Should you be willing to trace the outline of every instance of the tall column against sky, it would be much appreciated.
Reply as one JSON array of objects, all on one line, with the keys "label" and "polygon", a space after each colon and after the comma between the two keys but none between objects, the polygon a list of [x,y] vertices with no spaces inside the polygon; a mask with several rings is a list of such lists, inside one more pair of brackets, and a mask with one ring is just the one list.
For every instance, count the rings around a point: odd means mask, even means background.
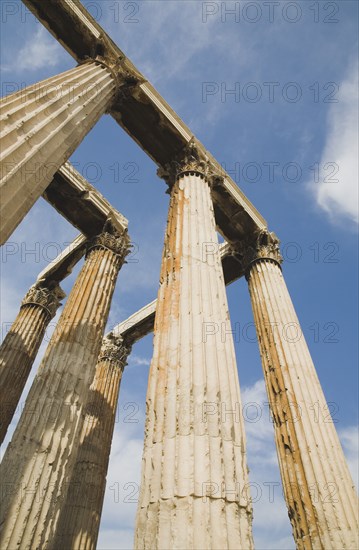
[{"label": "tall column against sky", "polygon": [[1,497],[0,518],[0,548],[50,548],[58,520],[68,492],[74,490],[72,474],[79,446],[91,384],[94,378],[96,366],[117,276],[128,250],[129,242],[127,230],[115,231],[107,227],[105,231],[89,242],[86,259],[67,301],[31,388],[22,414],[12,440],[7,449],[0,468]]},{"label": "tall column against sky", "polygon": [[208,175],[208,165],[200,159],[196,148],[189,146],[181,162],[172,164],[170,205],[164,247],[154,333],[154,352],[150,370],[146,404],[147,410],[141,484],[136,524],[135,549],[144,549],[253,548],[251,529],[252,509],[248,486],[244,428],[241,415],[239,383],[230,323]]},{"label": "tall column against sky", "polygon": [[274,233],[264,230],[258,234],[256,240],[240,245],[244,263],[247,267],[247,277],[270,406],[273,418],[277,451],[285,496],[297,549],[314,549],[333,550],[358,548],[358,500],[348,468],[319,380],[282,274],[280,265],[282,260],[279,250],[279,242]]},{"label": "tall column against sky", "polygon": [[132,346],[123,341],[121,337],[108,336],[104,338],[96,368],[95,376],[91,385],[85,412],[85,419],[80,437],[72,478],[73,491],[69,492],[62,508],[52,547],[82,550],[95,550],[98,536],[106,485],[106,479],[115,421],[120,385],[124,368]]},{"label": "tall column against sky", "polygon": [[22,302],[20,310],[15,320],[0,347],[0,407],[1,411],[0,424],[0,444],[2,443],[19,401],[49,322],[55,315],[61,299],[66,296],[57,283],[46,281],[32,285]]},{"label": "tall column against sky", "polygon": [[1,208],[0,245],[5,242],[35,202],[42,194],[51,181],[55,173],[74,151],[94,125],[110,106],[116,94],[117,84],[112,71],[102,62],[92,60],[67,71],[3,98],[0,103],[0,120],[1,124],[0,145],[0,157],[2,165],[0,179]]}]

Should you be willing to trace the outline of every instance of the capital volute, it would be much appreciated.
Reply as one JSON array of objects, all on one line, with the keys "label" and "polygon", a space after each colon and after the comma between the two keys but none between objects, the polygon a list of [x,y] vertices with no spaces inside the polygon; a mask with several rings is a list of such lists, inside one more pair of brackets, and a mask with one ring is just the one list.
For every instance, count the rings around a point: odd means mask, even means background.
[{"label": "capital volute", "polygon": [[191,140],[182,151],[175,156],[172,160],[158,169],[157,174],[160,177],[165,180],[169,187],[171,189],[176,181],[185,175],[195,174],[204,179],[209,183],[211,183],[211,179],[214,174],[212,168],[211,164],[208,158],[200,149],[193,139]]},{"label": "capital volute", "polygon": [[130,247],[131,245],[129,236],[126,227],[122,230],[117,229],[110,223],[106,222],[103,231],[88,241],[86,256],[86,258],[93,249],[102,250],[109,250],[115,254],[123,262],[130,251]]},{"label": "capital volute", "polygon": [[250,273],[251,267],[256,263],[262,261],[270,261],[275,263],[280,267],[283,260],[280,251],[280,241],[274,232],[269,232],[268,229],[263,229],[251,237],[244,239],[236,248],[236,253],[239,257],[244,269],[247,280]]},{"label": "capital volute", "polygon": [[60,300],[64,298],[66,294],[56,282],[39,281],[32,286],[27,293],[22,301],[21,306],[22,307],[30,305],[42,307],[46,311],[51,319],[54,317],[59,306],[61,306]]},{"label": "capital volute", "polygon": [[116,336],[112,333],[104,338],[102,344],[99,356],[99,361],[109,361],[110,363],[114,363],[122,369],[126,366],[127,362],[128,355],[130,354],[132,346],[129,343],[125,342],[121,336]]}]

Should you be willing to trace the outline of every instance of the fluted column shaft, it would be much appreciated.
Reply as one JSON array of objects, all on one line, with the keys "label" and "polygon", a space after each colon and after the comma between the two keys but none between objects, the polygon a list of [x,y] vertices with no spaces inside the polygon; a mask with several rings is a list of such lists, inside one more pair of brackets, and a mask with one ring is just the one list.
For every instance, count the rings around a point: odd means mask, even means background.
[{"label": "fluted column shaft", "polygon": [[2,443],[19,401],[47,327],[50,321],[55,315],[57,309],[60,305],[60,301],[65,295],[58,285],[51,285],[51,290],[47,284],[38,283],[32,286],[24,298],[19,312],[15,320],[0,347],[0,407],[1,411],[0,422],[0,444]]},{"label": "fluted column shaft", "polygon": [[95,377],[91,385],[85,412],[85,418],[80,438],[72,479],[73,490],[68,493],[66,501],[62,507],[53,548],[66,548],[80,550],[95,550],[97,541],[106,485],[106,479],[113,435],[119,391],[123,372],[131,347],[122,342],[122,338],[104,338],[96,369]]},{"label": "fluted column shaft", "polygon": [[[246,549],[253,547],[251,531],[251,505],[247,482],[244,429],[241,414],[239,384],[232,336],[227,334],[224,340],[219,329],[223,324],[230,329],[226,294],[218,246],[210,188],[199,163],[188,161],[181,169],[172,188],[162,264],[154,331],[154,352],[150,370],[146,404],[147,412],[141,484],[136,524],[135,549],[217,549],[221,548]],[[206,257],[202,248],[206,245],[215,250],[214,254]]]},{"label": "fluted column shaft", "polygon": [[70,156],[101,116],[110,106],[114,98],[117,86],[112,71],[101,62],[91,61],[36,84],[2,99],[0,105],[1,138],[0,142],[1,176],[0,245],[5,242],[35,202],[42,194],[51,181],[55,173]]},{"label": "fluted column shaft", "polygon": [[116,237],[103,233],[90,243],[85,263],[74,285],[33,383],[17,428],[6,452],[0,470],[0,481],[2,486],[1,519],[1,548],[51,548],[59,516],[67,494],[71,489],[72,472],[85,416],[85,406],[88,400],[89,389],[94,376],[104,330],[119,268],[122,264],[128,248],[127,233]]},{"label": "fluted column shaft", "polygon": [[[251,264],[247,276],[270,406],[273,416],[277,451],[285,497],[296,543],[298,549],[322,549],[329,550],[358,548],[358,503],[356,493],[340,443],[304,337],[282,274],[277,253],[271,259],[269,249],[273,234],[266,234],[263,258],[257,256]],[[261,256],[261,245],[257,249]]]}]

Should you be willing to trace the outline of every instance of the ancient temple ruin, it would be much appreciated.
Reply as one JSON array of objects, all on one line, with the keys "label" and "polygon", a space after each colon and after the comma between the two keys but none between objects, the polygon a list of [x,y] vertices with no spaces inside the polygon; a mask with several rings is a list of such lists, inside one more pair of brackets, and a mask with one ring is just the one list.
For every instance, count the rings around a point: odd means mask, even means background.
[{"label": "ancient temple ruin", "polygon": [[[232,411],[241,400],[233,340],[218,333],[204,342],[202,335],[203,322],[230,324],[225,286],[241,277],[246,277],[253,309],[285,498],[297,549],[356,549],[358,532],[357,499],[345,458],[333,423],[317,423],[309,411],[314,402],[325,408],[325,398],[304,338],[294,342],[284,338],[281,328],[289,323],[299,324],[282,272],[278,237],[268,229],[264,219],[215,159],[77,0],[22,0],[74,58],[74,68],[8,96],[1,100],[1,245],[5,242],[41,195],[83,234],[40,274],[21,303],[17,316],[0,349],[0,382],[2,406],[1,442],[6,434],[47,327],[65,296],[60,283],[82,256],[86,259],[67,300],[34,380],[23,411],[1,465],[1,548],[95,549],[97,541],[120,383],[133,343],[154,331],[154,351],[149,375],[141,486],[135,533],[135,549],[253,549],[251,498],[239,489],[248,483],[244,421],[221,420],[221,406]],[[67,160],[103,114],[108,112],[158,165],[158,176],[167,183],[170,199],[158,297],[108,334],[104,333],[117,277],[131,246],[126,219],[101,196]],[[336,499],[324,499],[321,490],[334,481],[337,485]],[[206,422],[202,420],[204,405],[212,406]],[[217,230],[226,241],[218,246]]]}]

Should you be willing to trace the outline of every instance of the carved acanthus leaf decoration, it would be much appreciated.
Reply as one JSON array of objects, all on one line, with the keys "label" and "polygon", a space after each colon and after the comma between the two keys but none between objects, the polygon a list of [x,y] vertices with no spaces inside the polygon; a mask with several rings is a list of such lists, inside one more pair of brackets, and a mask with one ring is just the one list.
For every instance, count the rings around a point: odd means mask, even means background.
[{"label": "carved acanthus leaf decoration", "polygon": [[99,356],[99,361],[103,361],[106,360],[118,364],[122,369],[127,363],[127,358],[131,351],[131,344],[125,343],[122,337],[116,337],[112,333],[104,338]]},{"label": "carved acanthus leaf decoration", "polygon": [[208,181],[215,175],[211,165],[207,156],[202,153],[194,141],[190,141],[184,149],[171,161],[162,167],[158,169],[157,174],[160,177],[165,180],[169,187],[172,187],[175,181],[181,176],[185,174],[195,173],[206,179]]},{"label": "carved acanthus leaf decoration", "polygon": [[94,249],[106,249],[110,250],[117,255],[124,261],[125,257],[129,254],[131,245],[129,235],[128,237],[127,229],[120,231],[114,227],[109,220],[105,225],[103,232],[89,240],[87,248],[87,254]]},{"label": "carved acanthus leaf decoration", "polygon": [[267,228],[257,233],[255,237],[251,239],[244,239],[236,248],[236,252],[238,255],[245,271],[247,274],[252,264],[258,261],[265,259],[271,260],[280,265],[282,263],[283,259],[280,252],[280,241],[274,232],[269,232]]},{"label": "carved acanthus leaf decoration", "polygon": [[43,308],[47,311],[52,319],[56,314],[57,309],[61,305],[60,300],[64,298],[66,295],[58,284],[56,284],[51,288],[44,283],[40,282],[33,285],[29,290],[22,301],[21,306],[30,305],[35,305],[39,306]]}]

